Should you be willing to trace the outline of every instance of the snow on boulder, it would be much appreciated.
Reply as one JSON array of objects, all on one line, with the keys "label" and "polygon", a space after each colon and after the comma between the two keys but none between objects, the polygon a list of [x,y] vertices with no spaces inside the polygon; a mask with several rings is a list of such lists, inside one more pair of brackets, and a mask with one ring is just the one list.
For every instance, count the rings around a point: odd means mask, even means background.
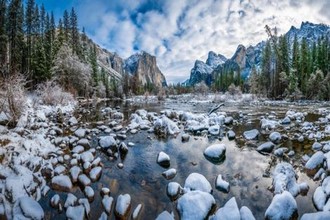
[{"label": "snow on boulder", "polygon": [[91,180],[94,181],[98,180],[100,177],[102,172],[102,168],[98,166],[93,168],[92,168],[89,174]]},{"label": "snow on boulder", "polygon": [[291,121],[289,117],[286,117],[280,122],[284,125],[286,125],[291,123]]},{"label": "snow on boulder", "polygon": [[216,179],[216,188],[221,191],[227,193],[229,192],[230,188],[230,186],[228,182],[223,179],[221,174],[219,174]]},{"label": "snow on boulder", "polygon": [[322,211],[324,206],[326,202],[327,196],[322,187],[320,186],[318,187],[317,187],[313,195],[313,202],[317,210]]},{"label": "snow on boulder", "polygon": [[173,214],[172,216],[168,211],[164,211],[158,215],[156,219],[157,220],[174,220]]},{"label": "snow on boulder", "polygon": [[322,144],[321,144],[318,142],[314,142],[312,146],[312,149],[318,151],[322,149]]},{"label": "snow on boulder", "polygon": [[205,149],[204,154],[206,158],[212,162],[218,163],[223,161],[225,159],[226,147],[224,144],[213,144]]},{"label": "snow on boulder", "polygon": [[265,219],[292,219],[293,217],[297,217],[297,205],[296,201],[292,195],[292,194],[287,191],[284,191],[280,194],[276,194],[273,199],[271,203],[267,209],[265,213]]},{"label": "snow on boulder", "polygon": [[251,129],[253,130],[245,131],[243,134],[244,138],[248,140],[252,140],[257,139],[259,135],[259,131],[256,129]]},{"label": "snow on boulder", "polygon": [[216,203],[214,197],[210,194],[206,192],[198,191],[192,191],[188,192],[178,199],[177,207],[180,217],[181,220],[194,220],[207,219],[209,212],[212,210]]},{"label": "snow on boulder", "polygon": [[57,208],[59,206],[60,200],[60,196],[57,194],[56,194],[51,198],[50,203],[53,208]]},{"label": "snow on boulder", "polygon": [[157,159],[157,163],[162,166],[165,167],[169,167],[170,165],[170,159],[169,155],[168,155],[164,152],[162,151],[158,154]]},{"label": "snow on boulder", "polygon": [[214,136],[221,134],[220,133],[220,127],[217,123],[217,125],[210,126],[208,130],[209,134],[213,135]]},{"label": "snow on boulder", "polygon": [[168,180],[173,179],[175,176],[177,172],[176,169],[172,168],[170,169],[165,171],[161,174]]},{"label": "snow on boulder", "polygon": [[274,120],[264,119],[262,119],[261,122],[261,129],[267,130],[271,130],[276,128],[277,126],[278,128],[278,122]]},{"label": "snow on boulder", "polygon": [[273,175],[273,184],[274,192],[275,194],[279,194],[285,191],[286,191],[290,192],[293,196],[297,196],[300,192],[300,188],[298,184],[296,182],[296,174],[291,164],[290,164],[286,162],[282,162],[278,164],[277,164],[274,170]]},{"label": "snow on boulder", "polygon": [[271,141],[276,144],[279,144],[281,141],[282,137],[280,133],[278,132],[272,132],[269,136],[270,141]]},{"label": "snow on boulder", "polygon": [[136,208],[134,210],[132,214],[132,220],[136,220],[139,219],[140,214],[142,210],[142,204],[138,204]]},{"label": "snow on boulder", "polygon": [[52,187],[55,190],[61,191],[65,191],[67,192],[71,190],[73,186],[71,181],[69,177],[66,175],[61,175],[59,176],[54,176],[51,181]]},{"label": "snow on boulder", "polygon": [[222,208],[218,209],[214,216],[211,217],[211,220],[239,220],[241,219],[240,214],[240,212],[237,205],[235,197],[232,197]]},{"label": "snow on boulder", "polygon": [[82,146],[86,149],[89,149],[90,147],[90,143],[88,139],[84,138],[82,139],[80,139],[77,143],[77,145],[81,145]]},{"label": "snow on boulder", "polygon": [[233,130],[229,130],[227,133],[227,136],[229,140],[231,140],[235,139],[236,134],[235,133]]},{"label": "snow on boulder", "polygon": [[82,128],[78,128],[74,133],[75,136],[79,138],[82,138],[86,136],[86,129]]},{"label": "snow on boulder", "polygon": [[309,159],[305,165],[305,168],[309,170],[312,170],[317,168],[321,165],[323,164],[325,157],[323,152],[319,151],[315,153],[314,153],[310,159]]},{"label": "snow on boulder", "polygon": [[327,133],[329,136],[330,132],[330,125],[329,125],[327,126],[326,126],[324,131],[326,135]]},{"label": "snow on boulder", "polygon": [[23,196],[25,197],[20,197],[17,202],[18,202],[19,206],[21,209],[22,213],[26,218],[38,220],[39,218],[40,220],[44,218],[44,211],[38,202],[31,198],[32,197]]},{"label": "snow on boulder", "polygon": [[86,186],[87,186],[91,184],[91,181],[85,174],[81,174],[78,176],[78,180],[81,185],[85,187]]},{"label": "snow on boulder", "polygon": [[172,121],[172,120],[168,118],[164,115],[161,115],[156,121],[155,119],[154,126],[154,130],[155,134],[162,136],[173,135],[180,132],[180,130],[176,124],[176,123]]},{"label": "snow on boulder", "polygon": [[78,124],[78,123],[77,119],[73,116],[69,119],[69,122],[68,120],[69,125],[73,126]]},{"label": "snow on boulder", "polygon": [[99,145],[104,149],[115,147],[117,146],[117,143],[115,139],[111,136],[103,136],[99,138]]},{"label": "snow on boulder", "polygon": [[83,152],[80,156],[80,160],[81,159],[83,163],[88,162],[92,162],[94,160],[94,156],[91,151],[87,151]]},{"label": "snow on boulder", "polygon": [[70,206],[74,206],[77,201],[78,200],[76,196],[71,193],[68,193],[67,198],[64,204],[64,207],[67,208]]},{"label": "snow on boulder", "polygon": [[323,211],[323,212],[307,213],[303,214],[303,215],[300,220],[326,220],[330,219],[330,212],[328,211]]},{"label": "snow on boulder", "polygon": [[77,166],[73,166],[70,170],[70,175],[73,183],[76,183],[78,179],[78,177],[82,172],[81,168]]},{"label": "snow on boulder", "polygon": [[122,195],[122,194],[118,196],[115,208],[115,215],[120,218],[126,218],[129,213],[131,206],[131,196],[128,194],[126,194]]},{"label": "snow on boulder", "polygon": [[166,189],[167,193],[167,194],[170,198],[172,200],[176,200],[181,192],[182,190],[182,189],[179,183],[175,182],[171,182],[169,183],[168,184]]},{"label": "snow on boulder", "polygon": [[211,185],[207,179],[202,175],[198,173],[192,173],[186,178],[184,188],[187,190],[192,191],[197,190],[205,192],[210,193],[212,192],[212,188]]},{"label": "snow on boulder", "polygon": [[269,141],[267,142],[266,142],[258,146],[257,151],[261,153],[271,153],[275,146],[273,143],[274,142]]},{"label": "snow on boulder", "polygon": [[109,215],[111,212],[113,201],[114,200],[113,197],[108,196],[110,195],[105,195],[102,200],[102,204],[105,210]]},{"label": "snow on boulder", "polygon": [[245,206],[242,206],[240,210],[240,212],[241,220],[255,220],[255,218],[253,214],[249,208]]},{"label": "snow on boulder", "polygon": [[322,186],[323,190],[326,194],[328,196],[330,196],[330,176],[326,177],[322,182]]},{"label": "snow on boulder", "polygon": [[66,211],[66,215],[67,219],[76,220],[84,220],[85,218],[85,209],[83,205],[78,205],[80,206],[74,206],[76,207],[70,206],[68,207]]}]

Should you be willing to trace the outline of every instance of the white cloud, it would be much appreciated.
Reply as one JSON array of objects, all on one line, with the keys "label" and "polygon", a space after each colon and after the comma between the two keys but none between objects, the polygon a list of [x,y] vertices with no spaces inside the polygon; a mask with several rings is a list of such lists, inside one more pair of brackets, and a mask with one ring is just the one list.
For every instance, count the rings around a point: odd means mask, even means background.
[{"label": "white cloud", "polygon": [[97,42],[118,53],[125,58],[134,52],[136,47],[157,56],[159,66],[169,82],[183,81],[189,77],[190,71],[196,59],[206,59],[207,52],[212,50],[230,58],[234,53],[238,44],[249,46],[267,38],[264,28],[266,24],[272,27],[278,27],[279,34],[287,32],[292,25],[298,27],[302,21],[310,21],[316,23],[329,23],[330,17],[325,8],[330,5],[328,0],[307,0],[303,1],[295,0],[207,0],[200,1],[196,0],[178,0],[156,1],[143,1],[129,0],[129,2],[123,0],[110,3],[104,0],[93,0],[93,5],[87,4],[88,0],[82,0],[78,8],[81,22]]}]

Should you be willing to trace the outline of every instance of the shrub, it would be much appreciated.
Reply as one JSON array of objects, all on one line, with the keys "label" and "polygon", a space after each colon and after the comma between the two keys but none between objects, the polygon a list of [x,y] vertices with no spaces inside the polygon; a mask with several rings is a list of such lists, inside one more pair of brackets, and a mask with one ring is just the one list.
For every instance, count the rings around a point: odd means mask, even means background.
[{"label": "shrub", "polygon": [[66,105],[75,101],[72,94],[64,91],[55,81],[51,80],[38,85],[37,89],[37,93],[40,99],[43,103],[43,104],[50,105],[59,105],[57,104]]}]

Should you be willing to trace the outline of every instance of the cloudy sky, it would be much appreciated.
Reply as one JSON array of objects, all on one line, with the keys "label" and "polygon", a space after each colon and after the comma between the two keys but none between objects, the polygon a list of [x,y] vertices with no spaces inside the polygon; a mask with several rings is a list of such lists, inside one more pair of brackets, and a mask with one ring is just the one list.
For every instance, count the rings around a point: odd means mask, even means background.
[{"label": "cloudy sky", "polygon": [[39,4],[44,3],[47,10],[53,10],[57,18],[63,14],[64,9],[70,10],[73,5],[77,12],[80,26],[84,26],[88,35],[99,44],[111,51],[116,52],[125,59],[137,51],[143,50],[157,57],[158,66],[165,75],[169,83],[181,82],[188,78],[195,59],[205,60],[210,49],[229,58],[233,55],[238,44],[253,45],[267,38],[264,27],[267,23],[270,27],[277,27],[280,34],[288,31],[291,26],[299,27],[302,21],[330,24],[330,14],[328,10],[330,6],[330,0],[35,0]]}]

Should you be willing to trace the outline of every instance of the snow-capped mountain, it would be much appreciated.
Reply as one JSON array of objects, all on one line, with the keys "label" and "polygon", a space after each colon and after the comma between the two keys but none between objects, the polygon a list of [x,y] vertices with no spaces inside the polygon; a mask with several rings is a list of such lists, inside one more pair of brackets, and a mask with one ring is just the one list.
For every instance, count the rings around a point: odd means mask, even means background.
[{"label": "snow-capped mountain", "polygon": [[[262,53],[266,44],[265,40],[253,46],[246,47],[242,45],[238,46],[233,56],[229,59],[226,59],[223,55],[218,55],[214,52],[210,51],[206,63],[198,60],[196,62],[190,73],[189,85],[194,85],[199,82],[204,81],[208,85],[210,85],[214,79],[216,74],[221,72],[222,69],[238,71],[239,70],[241,75],[244,79],[248,77],[251,72],[253,67],[260,70],[261,66]],[[294,39],[296,35],[299,42],[304,38],[307,40],[307,44],[313,42],[322,36],[328,36],[330,39],[330,26],[323,24],[315,24],[308,22],[302,22],[300,28],[293,27],[285,34],[288,38],[288,44],[293,45]]]}]

